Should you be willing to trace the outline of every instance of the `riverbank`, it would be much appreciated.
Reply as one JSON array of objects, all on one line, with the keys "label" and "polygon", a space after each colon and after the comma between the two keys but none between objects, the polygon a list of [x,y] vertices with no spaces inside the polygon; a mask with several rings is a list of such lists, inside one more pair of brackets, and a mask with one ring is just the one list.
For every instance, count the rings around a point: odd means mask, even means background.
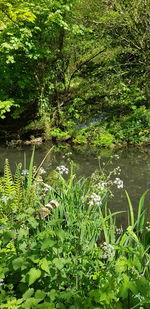
[{"label": "riverbank", "polygon": [[[61,120],[57,123],[51,116],[45,113],[44,115],[33,120],[25,115],[21,118],[15,119],[8,117],[0,120],[0,140],[11,145],[28,144],[41,143],[47,141],[66,143],[77,145],[91,145],[98,148],[103,147],[107,147],[109,148],[126,146],[131,145],[150,145],[150,111],[143,106],[142,106],[132,111],[131,113],[117,116],[108,111],[94,117],[90,117],[86,118],[86,114],[82,116],[82,121],[73,119],[70,114],[70,120]],[[66,117],[68,117],[66,113]]]},{"label": "riverbank", "polygon": [[108,127],[108,123],[103,121],[98,121],[95,123],[92,122],[81,126],[74,124],[69,128],[65,128],[61,129],[56,127],[51,127],[49,122],[46,127],[38,121],[37,122],[33,122],[29,125],[23,128],[21,128],[15,131],[11,131],[1,130],[0,140],[9,146],[13,146],[35,144],[40,144],[49,141],[59,143],[68,143],[74,145],[87,145],[89,144],[96,148],[107,147],[105,148],[124,147],[133,145],[138,146],[150,146],[150,131],[149,127],[139,128],[135,127],[134,129],[130,127],[131,124],[129,123],[129,128],[122,128],[122,130],[119,126],[117,131],[116,127],[121,125],[119,122],[114,124],[110,122]]}]

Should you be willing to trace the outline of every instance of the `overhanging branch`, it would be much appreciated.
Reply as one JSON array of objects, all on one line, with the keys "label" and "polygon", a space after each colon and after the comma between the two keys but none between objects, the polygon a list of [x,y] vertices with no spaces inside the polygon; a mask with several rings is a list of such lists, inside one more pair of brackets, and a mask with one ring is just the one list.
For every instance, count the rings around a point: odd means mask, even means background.
[{"label": "overhanging branch", "polygon": [[100,51],[90,57],[86,60],[77,65],[76,69],[74,71],[71,75],[67,89],[67,94],[68,92],[69,91],[71,82],[75,74],[79,71],[80,71],[81,68],[85,65],[86,65],[92,60],[105,51],[107,49],[104,49]]}]

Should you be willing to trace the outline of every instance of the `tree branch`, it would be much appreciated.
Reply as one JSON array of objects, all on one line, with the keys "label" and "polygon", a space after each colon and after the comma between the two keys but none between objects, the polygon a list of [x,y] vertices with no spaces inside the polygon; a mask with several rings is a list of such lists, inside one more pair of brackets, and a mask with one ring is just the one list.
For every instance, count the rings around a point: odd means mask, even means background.
[{"label": "tree branch", "polygon": [[74,76],[83,66],[87,64],[92,60],[105,51],[107,49],[104,49],[100,51],[90,57],[86,60],[82,62],[79,64],[77,64],[77,67],[71,75],[67,89],[67,94],[69,91],[71,82]]},{"label": "tree branch", "polygon": [[0,9],[2,12],[2,13],[6,15],[8,19],[12,22],[18,27],[19,27],[19,23],[18,25],[9,15],[4,9],[0,7]]}]

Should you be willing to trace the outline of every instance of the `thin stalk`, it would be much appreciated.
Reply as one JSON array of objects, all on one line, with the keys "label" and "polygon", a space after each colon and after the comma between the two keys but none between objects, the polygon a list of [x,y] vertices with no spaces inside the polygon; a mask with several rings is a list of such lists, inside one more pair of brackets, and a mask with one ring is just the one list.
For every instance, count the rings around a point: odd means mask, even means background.
[{"label": "thin stalk", "polygon": [[53,145],[50,150],[49,150],[40,164],[33,176],[33,178],[35,178],[43,164],[50,153],[54,147]]}]

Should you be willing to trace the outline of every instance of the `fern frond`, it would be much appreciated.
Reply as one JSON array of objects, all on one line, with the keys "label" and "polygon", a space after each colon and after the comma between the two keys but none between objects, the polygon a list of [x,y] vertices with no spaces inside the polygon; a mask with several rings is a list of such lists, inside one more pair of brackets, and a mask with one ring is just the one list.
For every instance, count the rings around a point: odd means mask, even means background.
[{"label": "fern frond", "polygon": [[0,196],[4,195],[4,177],[3,177],[1,178],[0,179]]},{"label": "fern frond", "polygon": [[15,202],[18,209],[19,211],[22,207],[23,197],[23,192],[22,179],[19,166],[17,166],[16,172],[14,178],[14,184],[15,194],[15,198],[14,202]]},{"label": "fern frond", "polygon": [[5,160],[4,171],[4,187],[5,195],[7,196],[11,196],[15,195],[15,188],[13,179],[11,171],[9,164],[9,163],[8,159]]}]

